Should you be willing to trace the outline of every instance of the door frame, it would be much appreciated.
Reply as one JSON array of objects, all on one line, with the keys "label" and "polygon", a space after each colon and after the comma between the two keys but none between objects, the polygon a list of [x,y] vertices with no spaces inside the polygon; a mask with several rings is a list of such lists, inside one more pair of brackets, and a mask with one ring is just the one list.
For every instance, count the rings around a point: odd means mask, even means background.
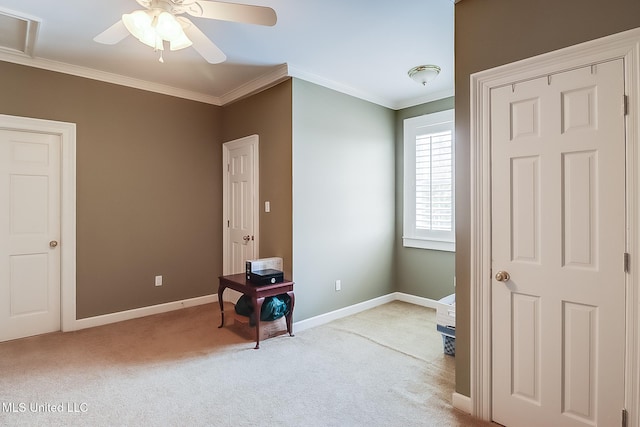
[{"label": "door frame", "polygon": [[61,202],[60,207],[61,229],[60,243],[61,267],[60,276],[61,331],[66,332],[78,329],[76,314],[76,124],[64,122],[0,114],[0,129],[7,130],[58,135],[61,141],[61,149],[60,192]]},{"label": "door frame", "polygon": [[247,146],[252,147],[253,161],[253,174],[254,180],[253,184],[254,190],[253,194],[254,214],[253,213],[254,245],[256,258],[259,257],[259,216],[260,212],[259,203],[259,137],[256,133],[249,136],[230,141],[223,143],[222,169],[223,173],[223,215],[222,219],[223,235],[223,275],[231,274],[230,267],[230,255],[228,250],[230,235],[229,228],[226,224],[230,217],[230,207],[228,202],[229,192],[229,179],[228,168],[231,150]]},{"label": "door frame", "polygon": [[[640,310],[639,303],[640,255],[639,251],[640,213],[640,152],[638,144],[640,133],[640,29],[634,29],[501,66],[471,75],[470,146],[470,206],[471,210],[470,233],[470,408],[472,415],[487,420],[492,420],[491,323],[491,230],[490,96],[491,89],[619,58],[624,59],[625,91],[628,98],[628,114],[626,118],[626,161],[627,233],[626,252],[630,254],[631,262],[630,272],[626,276],[626,330],[625,377],[632,379],[625,382],[625,406],[628,412],[629,427],[640,427]],[[621,99],[621,112],[624,103]]]}]

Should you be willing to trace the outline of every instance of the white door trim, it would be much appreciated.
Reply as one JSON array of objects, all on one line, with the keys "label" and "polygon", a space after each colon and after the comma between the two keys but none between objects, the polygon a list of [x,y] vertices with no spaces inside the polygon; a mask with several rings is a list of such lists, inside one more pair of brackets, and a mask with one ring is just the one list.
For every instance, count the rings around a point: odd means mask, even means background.
[{"label": "white door trim", "polygon": [[260,214],[259,202],[259,135],[255,134],[249,136],[223,143],[223,206],[223,275],[230,274],[230,255],[227,250],[229,243],[229,230],[227,223],[230,216],[228,198],[229,176],[227,172],[227,166],[230,160],[230,151],[241,147],[248,146],[252,147],[253,154],[254,200],[254,210],[253,221],[255,253],[257,259],[259,252],[259,212]]},{"label": "white door trim", "polygon": [[4,115],[0,114],[0,129],[7,130],[35,132],[58,135],[61,140],[61,236],[60,244],[61,258],[61,329],[66,332],[78,329],[76,317],[76,124],[32,118]]},{"label": "white door trim", "polygon": [[627,277],[627,314],[626,327],[627,346],[626,353],[626,378],[631,379],[625,385],[625,405],[629,415],[629,427],[640,427],[640,306],[639,291],[640,245],[640,194],[640,151],[638,145],[640,133],[640,28],[624,32],[477,73],[471,76],[470,147],[470,195],[471,199],[470,280],[470,396],[473,415],[486,420],[491,420],[491,265],[491,183],[489,111],[491,89],[584,66],[594,63],[620,58],[624,58],[626,94],[629,99],[626,134],[627,142],[627,209],[628,227],[627,252],[631,254],[631,270]]}]

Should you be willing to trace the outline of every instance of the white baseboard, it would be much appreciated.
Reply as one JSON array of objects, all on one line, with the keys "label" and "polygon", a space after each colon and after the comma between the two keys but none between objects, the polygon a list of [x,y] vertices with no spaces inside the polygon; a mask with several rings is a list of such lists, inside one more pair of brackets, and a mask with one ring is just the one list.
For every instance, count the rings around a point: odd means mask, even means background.
[{"label": "white baseboard", "polygon": [[399,292],[395,292],[393,295],[395,296],[395,300],[397,300],[425,307],[436,309],[437,307],[437,301],[430,299]]},{"label": "white baseboard", "polygon": [[[134,309],[76,320],[72,329],[68,329],[63,332],[94,327],[171,311],[218,301],[217,294],[210,295]],[[364,311],[396,300],[436,309],[437,301],[399,292],[395,292],[333,311],[300,321],[294,323],[295,330],[300,331],[325,324],[338,319]],[[234,297],[226,298],[228,292],[223,297],[224,301],[235,301]],[[236,297],[241,294],[233,292]]]},{"label": "white baseboard", "polygon": [[458,393],[454,392],[452,396],[452,403],[453,407],[459,410],[468,414],[472,414],[472,405],[471,398]]},{"label": "white baseboard", "polygon": [[397,300],[435,309],[437,306],[435,300],[428,299],[399,292],[389,294],[356,304],[310,318],[300,321],[294,323],[295,330],[300,331],[325,324],[338,319],[345,317]]},{"label": "white baseboard", "polygon": [[390,294],[379,297],[343,308],[293,323],[296,332],[301,331],[328,323],[332,321],[370,309],[395,300],[396,299],[394,294]]},{"label": "white baseboard", "polygon": [[213,294],[204,296],[145,307],[124,311],[97,316],[75,320],[73,329],[68,329],[63,332],[65,332],[99,326],[108,324],[147,316],[171,311],[194,306],[210,303],[217,302],[217,294]]}]

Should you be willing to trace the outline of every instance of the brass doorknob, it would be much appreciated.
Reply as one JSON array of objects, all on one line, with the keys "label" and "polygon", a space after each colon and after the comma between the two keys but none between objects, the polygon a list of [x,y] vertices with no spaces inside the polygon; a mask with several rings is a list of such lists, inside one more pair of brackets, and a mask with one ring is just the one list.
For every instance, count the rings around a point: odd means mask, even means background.
[{"label": "brass doorknob", "polygon": [[498,271],[495,277],[497,281],[501,282],[505,282],[509,280],[510,280],[510,275],[508,272],[504,271]]},{"label": "brass doorknob", "polygon": [[53,240],[49,242],[49,246],[52,248],[53,248],[57,247],[58,243],[57,241]]}]

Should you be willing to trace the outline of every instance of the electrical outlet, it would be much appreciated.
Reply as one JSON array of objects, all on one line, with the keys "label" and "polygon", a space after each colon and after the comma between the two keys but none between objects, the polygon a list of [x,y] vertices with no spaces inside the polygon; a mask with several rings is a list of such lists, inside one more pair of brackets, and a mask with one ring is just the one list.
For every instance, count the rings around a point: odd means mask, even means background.
[{"label": "electrical outlet", "polygon": [[156,276],[155,277],[155,286],[162,286],[163,282],[162,276],[160,275]]},{"label": "electrical outlet", "polygon": [[335,291],[340,291],[341,289],[341,280],[336,280],[335,283]]}]

